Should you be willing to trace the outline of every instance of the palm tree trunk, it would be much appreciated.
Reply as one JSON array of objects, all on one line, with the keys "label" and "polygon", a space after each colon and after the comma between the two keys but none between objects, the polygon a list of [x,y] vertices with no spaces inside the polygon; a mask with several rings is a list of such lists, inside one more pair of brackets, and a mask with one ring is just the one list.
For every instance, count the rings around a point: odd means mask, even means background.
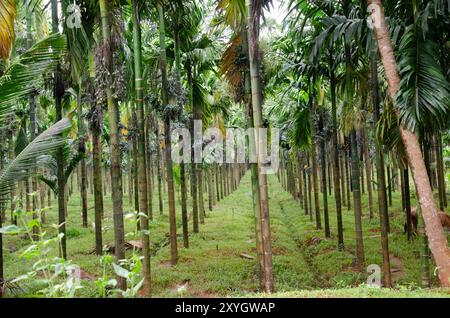
[{"label": "palm tree trunk", "polygon": [[388,195],[388,199],[389,205],[391,208],[392,204],[392,182],[391,173],[390,164],[386,166],[387,171],[387,175]]},{"label": "palm tree trunk", "polygon": [[268,194],[267,182],[266,175],[262,173],[262,163],[259,154],[260,141],[259,134],[259,128],[263,128],[261,102],[262,94],[260,86],[259,71],[259,62],[258,58],[259,50],[259,26],[262,7],[259,1],[254,7],[251,0],[246,0],[248,19],[248,31],[249,53],[250,73],[254,122],[254,126],[256,130],[256,137],[255,141],[256,147],[256,152],[258,160],[258,183],[260,191],[260,206],[261,218],[260,216],[262,237],[264,249],[264,291],[270,293],[274,291],[272,267],[272,252],[271,239]]},{"label": "palm tree trunk", "polygon": [[[139,175],[138,168],[138,146],[137,137],[134,132],[129,141],[132,145],[131,153],[132,155],[132,179],[133,183],[134,205],[134,211],[140,212],[140,197],[139,186],[138,173]],[[131,130],[137,131],[137,118],[135,109],[133,103],[131,105]],[[140,230],[140,226],[139,217],[137,217],[138,219],[137,225],[137,229]]]},{"label": "palm tree trunk", "polygon": [[[182,217],[183,239],[185,248],[188,248],[189,243],[188,242],[188,233],[187,202],[187,196],[186,177],[185,164],[183,160],[180,164],[180,175],[181,199]],[[179,26],[175,24],[174,28],[175,50],[175,55],[177,78],[181,88],[181,83],[180,79],[181,73],[181,58],[180,39]]]},{"label": "palm tree trunk", "polygon": [[[447,238],[442,227],[438,214],[428,176],[417,136],[412,132],[400,126],[400,133],[406,152],[408,161],[413,177],[420,206],[422,212],[425,225],[425,230],[428,237],[429,245],[431,251],[434,257],[438,270],[438,274],[442,287],[450,287],[450,250],[448,246]],[[400,78],[395,57],[392,43],[384,15],[384,11],[381,0],[368,0],[368,4],[372,6],[372,20],[375,32],[389,87],[389,91],[391,99],[395,106],[395,97],[399,89],[400,83]]]},{"label": "palm tree trunk", "polygon": [[[193,226],[193,233],[199,233],[199,218],[198,209],[199,211],[198,202],[198,194],[199,190],[198,189],[197,178],[196,165],[197,165],[194,161],[194,152],[191,156],[190,175],[192,204]],[[194,125],[196,113],[195,112],[195,107],[193,99],[193,81],[192,66],[189,61],[186,66],[187,70],[187,78],[189,90],[189,101],[193,110],[193,120],[191,121],[191,125],[190,130],[191,136],[194,136]],[[195,148],[194,140],[192,140],[192,148]]]},{"label": "palm tree trunk", "polygon": [[163,208],[162,187],[162,174],[163,172],[161,166],[162,159],[161,152],[160,140],[159,138],[160,134],[160,130],[159,123],[155,117],[155,127],[157,139],[157,146],[156,144],[157,150],[157,163],[156,161],[157,169],[157,173],[158,191],[158,195],[159,207],[160,215],[164,214],[163,213]]},{"label": "palm tree trunk", "polygon": [[365,165],[367,190],[369,199],[369,216],[371,220],[373,217],[373,201],[372,180],[372,165],[369,154],[369,145],[368,147],[369,141],[367,135],[366,128],[364,127],[361,132],[363,136],[363,152]]},{"label": "palm tree trunk", "polygon": [[208,205],[209,211],[212,211],[213,207],[213,202],[212,185],[212,180],[211,171],[208,167],[207,171],[207,175],[208,183],[207,188],[208,186]]},{"label": "palm tree trunk", "polygon": [[151,296],[151,276],[150,251],[149,220],[147,178],[146,146],[145,131],[145,119],[143,97],[143,92],[144,88],[142,84],[143,80],[142,75],[142,52],[140,19],[138,1],[132,0],[133,26],[134,62],[137,115],[137,137],[138,155],[137,166],[138,178],[139,204],[141,213],[139,223],[140,223],[143,246],[142,251],[143,258],[142,273],[144,280],[142,288],[143,294],[147,296]]},{"label": "palm tree trunk", "polygon": [[[113,215],[115,234],[115,256],[117,262],[125,258],[124,237],[124,224],[123,217],[122,194],[121,161],[119,138],[119,129],[118,125],[119,111],[117,104],[115,103],[111,86],[106,87],[110,135],[111,175],[111,181],[113,208]],[[105,56],[105,65],[111,77],[113,73],[111,43],[110,12],[106,0],[99,0],[102,28],[102,33]],[[125,279],[121,277],[117,277],[118,287],[124,290],[126,289],[126,283]]]},{"label": "palm tree trunk", "polygon": [[95,236],[96,248],[96,255],[103,255],[102,232],[103,203],[102,177],[101,158],[102,151],[100,136],[101,123],[97,122],[101,116],[102,109],[101,106],[95,105],[93,106],[96,110],[93,115],[97,118],[93,118],[91,123],[92,139],[92,145],[93,177],[94,199]]},{"label": "palm tree trunk", "polygon": [[78,127],[80,144],[79,142],[79,152],[83,154],[83,157],[80,162],[80,189],[82,208],[82,226],[87,229],[88,226],[88,216],[87,189],[86,170],[85,153],[86,149],[85,144],[85,133],[83,119],[82,114],[81,91],[82,87],[81,82],[78,84],[77,101]]},{"label": "palm tree trunk", "polygon": [[300,206],[303,210],[304,208],[304,199],[303,184],[302,169],[301,158],[299,153],[297,153],[297,173],[299,192],[299,200]]},{"label": "palm tree trunk", "polygon": [[364,264],[364,250],[362,230],[362,223],[361,219],[362,213],[361,201],[360,182],[360,172],[358,150],[357,138],[357,134],[355,130],[353,130],[350,135],[351,141],[351,156],[352,178],[352,182],[354,209],[355,224],[356,246],[356,265],[359,271],[362,271]]},{"label": "palm tree trunk", "polygon": [[216,202],[219,202],[220,200],[220,177],[218,165],[216,162],[213,166],[215,177],[215,184],[216,200],[217,198]]},{"label": "palm tree trunk", "polygon": [[[339,154],[339,148],[338,149],[339,169],[340,173],[339,171],[340,176],[342,193],[341,200],[342,206],[346,206],[347,205],[346,198],[347,197],[346,190],[346,184],[344,166],[344,160],[342,157],[342,153],[343,155],[344,151],[341,151]],[[338,146],[339,147],[339,143]]]},{"label": "palm tree trunk", "polygon": [[151,116],[147,109],[145,131],[146,153],[147,184],[148,202],[148,210],[149,220],[153,220],[153,186],[154,182],[153,178],[153,174],[152,156],[149,142],[150,138],[151,131]]},{"label": "palm tree trunk", "polygon": [[[382,145],[377,141],[375,142],[376,152],[377,185],[378,203],[378,207],[380,219],[381,231],[381,239],[383,262],[383,271],[384,287],[388,288],[392,287],[392,282],[391,278],[390,265],[388,237],[388,211],[386,191],[384,163],[385,163]],[[372,125],[372,130],[376,129],[375,125],[378,121],[380,117],[380,98],[378,84],[378,67],[376,58],[372,56],[371,63],[371,86],[372,102],[374,110],[374,122]]]},{"label": "palm tree trunk", "polygon": [[198,191],[198,212],[201,224],[204,224],[205,213],[204,200],[204,188],[203,184],[204,180],[203,173],[203,169],[201,168],[201,164],[199,164],[200,168],[198,168],[197,173]]},{"label": "palm tree trunk", "polygon": [[[16,194],[16,186],[14,183],[11,187],[10,213],[11,215],[10,220],[11,224],[17,225],[17,219],[15,215],[14,214],[16,207],[16,198],[15,200]],[[14,144],[13,131],[11,131],[8,139],[9,143],[8,150],[8,154],[9,160],[13,160],[14,158]]]},{"label": "palm tree trunk", "polygon": [[312,173],[312,178],[314,197],[315,208],[316,224],[316,229],[322,229],[321,221],[320,208],[319,195],[318,172],[318,164],[317,147],[316,143],[317,139],[316,118],[316,103],[314,95],[311,101],[311,121],[313,141],[311,144]]},{"label": "palm tree trunk", "polygon": [[[64,169],[63,152],[62,146],[56,150],[57,173],[58,195],[58,215],[59,233],[63,234],[60,244],[60,253],[62,258],[66,259],[67,255],[66,244],[66,227],[65,222],[66,216],[65,193]],[[62,98],[64,91],[60,64],[57,65],[54,75],[54,92],[56,116],[55,120],[56,122],[62,119]],[[52,14],[52,33],[59,33],[58,3],[58,0],[52,0],[51,4]]]},{"label": "palm tree trunk", "polygon": [[[165,136],[165,154],[167,174],[168,203],[169,207],[170,242],[171,250],[171,264],[176,265],[178,261],[177,236],[176,232],[177,228],[176,222],[175,199],[173,172],[173,167],[171,151],[171,139],[170,122],[171,118],[165,118],[164,122]],[[164,14],[162,5],[158,3],[157,8],[158,8],[159,20],[160,48],[161,58],[160,63],[160,67],[162,79],[162,93],[163,107],[168,106],[168,99],[167,95],[168,89],[166,63],[167,65],[165,38],[165,33]]]},{"label": "palm tree trunk", "polygon": [[437,177],[439,197],[439,204],[440,210],[444,211],[447,204],[446,201],[445,177],[444,170],[443,152],[442,139],[440,132],[439,132],[435,135],[436,151],[437,173]]},{"label": "palm tree trunk", "polygon": [[405,192],[404,196],[405,198],[405,210],[406,214],[407,232],[407,236],[408,240],[412,240],[412,230],[411,209],[410,194],[409,175],[409,171],[406,167],[403,171],[404,188]]},{"label": "palm tree trunk", "polygon": [[[334,191],[336,211],[337,221],[338,243],[339,250],[343,250],[344,248],[343,223],[342,216],[342,206],[340,180],[340,178],[342,182],[341,186],[344,191],[344,178],[341,179],[339,153],[338,130],[337,113],[336,90],[335,69],[334,62],[331,49],[330,52],[330,84],[332,107],[332,119],[333,125],[332,129],[333,165],[333,173]],[[345,193],[343,192],[342,200],[345,196]]]},{"label": "palm tree trunk", "polygon": [[[264,248],[261,227],[260,189],[258,183],[258,167],[257,163],[250,163],[251,177],[252,197],[253,209],[255,216],[255,237],[257,252],[257,256],[259,268],[260,287],[263,291],[265,287],[265,282],[264,275],[265,275]],[[245,96],[247,101],[248,115],[247,124],[248,128],[254,128],[253,107],[251,93],[251,82],[249,70],[245,70],[245,80],[244,84]],[[241,33],[243,41],[243,50],[246,57],[249,58],[248,51],[249,48],[248,35],[244,27],[244,29]],[[248,143],[250,152],[254,151],[256,147],[254,135],[249,135]]]},{"label": "palm tree trunk", "polygon": [[222,165],[218,165],[217,167],[219,176],[219,185],[220,189],[219,194],[220,192],[220,197],[221,201],[223,198],[224,200],[223,178],[224,179],[223,171],[222,167],[223,167]]},{"label": "palm tree trunk", "polygon": [[187,200],[186,179],[185,164],[181,164],[180,166],[181,188],[181,200],[185,202],[185,204],[182,204],[182,219],[183,237],[184,248],[189,248],[189,244],[188,215],[186,202]]},{"label": "palm tree trunk", "polygon": [[308,215],[309,213],[308,196],[309,198],[308,183],[307,177],[306,172],[306,171],[303,166],[302,169],[302,173],[304,189],[304,193],[305,193],[304,197],[304,201],[303,205],[304,207],[304,211],[305,215]]},{"label": "palm tree trunk", "polygon": [[[328,210],[327,180],[326,175],[326,161],[325,142],[323,137],[322,137],[319,144],[320,148],[321,164],[321,178],[323,190],[323,203],[324,215],[325,237],[328,238],[330,237],[330,230]],[[319,126],[319,130],[323,133],[324,126],[324,122],[323,113],[322,111],[320,115]]]}]

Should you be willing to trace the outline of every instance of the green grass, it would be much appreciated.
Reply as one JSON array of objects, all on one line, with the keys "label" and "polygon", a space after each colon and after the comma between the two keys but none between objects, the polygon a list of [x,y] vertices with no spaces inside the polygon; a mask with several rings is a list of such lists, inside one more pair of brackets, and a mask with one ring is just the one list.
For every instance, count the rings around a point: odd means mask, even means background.
[{"label": "green grass", "polygon": [[[446,291],[440,290],[425,291],[419,288],[421,279],[420,259],[421,239],[408,243],[403,233],[403,217],[399,191],[393,194],[393,205],[390,209],[391,219],[390,250],[401,261],[402,275],[395,280],[397,289],[393,290],[360,287],[365,283],[367,274],[357,272],[353,269],[354,255],[354,219],[353,212],[344,207],[345,251],[337,252],[336,221],[333,198],[329,196],[331,238],[314,245],[306,244],[313,237],[324,237],[324,230],[316,230],[315,225],[288,193],[284,191],[274,176],[269,176],[271,221],[273,248],[273,268],[277,293],[274,297],[422,297],[449,296]],[[190,233],[190,249],[183,248],[181,233],[181,208],[177,206],[179,262],[175,267],[169,267],[170,251],[168,246],[161,247],[167,240],[168,231],[167,200],[164,193],[164,215],[159,214],[156,194],[153,198],[154,206],[154,219],[150,225],[153,252],[152,265],[153,295],[161,297],[263,296],[258,293],[258,268],[256,260],[250,260],[239,257],[241,253],[256,256],[250,178],[247,173],[238,190],[218,204],[212,212],[207,211],[207,217],[198,234]],[[102,271],[98,257],[93,254],[95,240],[92,226],[88,229],[81,228],[80,194],[74,193],[69,200],[67,228],[68,258],[91,275],[100,276]],[[363,204],[363,223],[366,264],[382,264],[378,217],[369,220],[366,193]],[[30,242],[20,237],[5,236],[4,243],[6,261],[5,278],[16,277],[30,270],[32,263],[19,258],[20,251]],[[104,244],[113,243],[112,205],[111,198],[105,196]],[[96,297],[95,282],[83,280],[83,288],[77,295],[81,297]],[[47,224],[56,223],[56,202],[53,198],[53,206],[47,213]],[[89,193],[89,224],[93,223],[93,196]],[[30,284],[23,286],[25,295],[32,295],[37,286]],[[131,211],[128,198],[124,195],[124,211]],[[126,233],[133,232],[133,225],[126,220]],[[187,282],[189,286],[181,292],[177,289]],[[53,229],[48,228],[48,236],[56,235]],[[192,221],[190,217],[190,229],[192,232]],[[432,283],[437,286],[435,276]],[[134,239],[128,236],[127,240]]]}]

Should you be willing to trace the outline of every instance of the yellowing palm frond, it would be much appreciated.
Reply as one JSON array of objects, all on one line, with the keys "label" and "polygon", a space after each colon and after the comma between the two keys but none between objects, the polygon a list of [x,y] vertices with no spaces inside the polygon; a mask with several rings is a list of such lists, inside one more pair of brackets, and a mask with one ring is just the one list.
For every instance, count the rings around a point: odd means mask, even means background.
[{"label": "yellowing palm frond", "polygon": [[11,49],[12,44],[14,40],[15,33],[14,32],[14,22],[16,14],[16,5],[15,0],[0,0],[0,58],[4,60],[8,59]]}]

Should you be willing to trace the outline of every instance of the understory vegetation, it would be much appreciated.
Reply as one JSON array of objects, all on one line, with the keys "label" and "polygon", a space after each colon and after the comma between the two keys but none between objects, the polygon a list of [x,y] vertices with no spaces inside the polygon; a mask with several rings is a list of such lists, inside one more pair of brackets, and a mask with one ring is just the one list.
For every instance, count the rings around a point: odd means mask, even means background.
[{"label": "understory vegetation", "polygon": [[58,298],[243,297],[450,297],[450,213],[450,1],[443,0],[0,0],[0,298],[29,297]]},{"label": "understory vegetation", "polygon": [[[393,193],[392,221],[391,248],[392,258],[398,259],[393,270],[395,289],[380,289],[376,287],[365,287],[368,273],[360,273],[354,269],[354,235],[353,216],[351,212],[344,211],[344,223],[346,250],[342,252],[336,251],[336,226],[331,225],[331,239],[313,240],[322,237],[322,231],[316,230],[315,225],[288,193],[284,192],[276,177],[269,177],[273,247],[274,272],[277,291],[272,297],[450,297],[448,291],[439,289],[437,279],[433,277],[433,290],[421,290],[421,272],[420,253],[422,245],[419,238],[409,243],[403,233],[403,214],[398,204],[400,192]],[[205,223],[200,232],[190,236],[191,248],[181,249],[178,265],[170,268],[170,251],[167,240],[168,217],[167,210],[150,222],[153,283],[154,297],[265,297],[258,293],[258,276],[254,236],[254,225],[250,187],[250,175],[245,175],[237,191],[219,203],[212,212],[207,212]],[[69,216],[67,222],[68,258],[82,268],[81,283],[82,288],[76,292],[76,297],[100,297],[96,282],[104,275],[99,257],[95,255],[93,246],[94,236],[92,225],[87,230],[81,226],[81,216],[79,212],[80,198],[79,193],[74,193],[68,203]],[[10,253],[6,253],[5,266],[7,276],[18,277],[28,272],[34,262],[20,256],[28,245],[21,237],[9,237],[3,244]],[[370,220],[367,214],[362,219],[369,264],[381,264],[382,258],[379,247],[378,220]],[[111,205],[105,196],[104,240],[106,244],[113,245]],[[9,296],[33,296],[40,286],[39,278],[24,283]],[[48,224],[56,224],[53,205],[48,211]],[[135,231],[135,222],[126,222],[126,232],[130,234]],[[56,237],[57,231],[49,225],[46,229],[48,237]],[[107,277],[114,277],[113,266],[107,266]],[[50,256],[57,257],[57,245],[54,244]],[[331,207],[329,216],[334,219],[335,212]],[[367,197],[362,206],[367,212]],[[125,211],[133,211],[132,207],[125,205]],[[92,210],[93,202],[89,200],[88,207]],[[135,237],[127,235],[127,240],[132,241]],[[129,250],[126,257],[131,257],[133,251]],[[124,203],[129,202],[126,193]],[[252,258],[243,258],[241,254]]]}]

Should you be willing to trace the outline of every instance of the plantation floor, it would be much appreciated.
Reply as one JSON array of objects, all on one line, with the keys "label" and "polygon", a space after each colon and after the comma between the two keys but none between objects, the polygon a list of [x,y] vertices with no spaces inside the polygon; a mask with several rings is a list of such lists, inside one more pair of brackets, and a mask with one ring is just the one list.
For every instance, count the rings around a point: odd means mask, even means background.
[{"label": "plantation floor", "polygon": [[[450,291],[435,289],[427,291],[419,289],[421,278],[420,252],[423,242],[420,238],[408,243],[403,232],[403,214],[401,210],[401,196],[399,192],[393,194],[393,205],[390,209],[391,222],[390,247],[396,290],[376,289],[359,286],[366,281],[367,274],[357,272],[354,268],[354,214],[344,206],[345,251],[337,251],[336,222],[333,198],[329,196],[331,239],[324,240],[324,230],[316,230],[315,223],[281,187],[276,177],[269,175],[270,207],[273,249],[273,268],[277,293],[272,296],[280,297],[450,297]],[[160,297],[208,297],[225,296],[268,297],[258,293],[258,278],[250,181],[250,174],[246,174],[237,191],[217,204],[212,212],[208,211],[205,224],[200,226],[200,233],[190,235],[190,249],[182,248],[180,206],[177,207],[179,262],[177,266],[170,268],[169,261],[167,201],[164,193],[164,213],[160,216],[157,206],[157,196],[153,196],[155,220],[151,222],[153,295]],[[92,253],[94,246],[94,235],[92,227],[85,229],[81,227],[80,197],[77,192],[71,198],[68,205],[69,216],[67,224],[68,258],[83,269],[89,278],[82,281],[84,287],[76,294],[80,297],[96,297],[97,289],[94,280],[102,274],[99,258]],[[363,223],[366,264],[382,264],[378,216],[370,220],[368,214],[366,193],[363,206]],[[33,262],[19,258],[21,250],[30,243],[23,238],[6,236],[4,240],[6,263],[5,278],[17,277],[31,268]],[[104,244],[113,243],[112,207],[110,197],[105,197]],[[18,296],[32,296],[37,287],[33,282],[21,286],[22,290]],[[133,234],[134,226],[128,216],[126,222],[127,240],[140,239]],[[49,224],[56,223],[56,205],[47,212]],[[89,222],[93,223],[93,197],[89,194]],[[128,196],[124,196],[125,211],[130,211]],[[55,230],[48,227],[48,236],[55,235]],[[190,231],[193,223],[190,218]],[[437,285],[436,277],[432,284]]]}]

